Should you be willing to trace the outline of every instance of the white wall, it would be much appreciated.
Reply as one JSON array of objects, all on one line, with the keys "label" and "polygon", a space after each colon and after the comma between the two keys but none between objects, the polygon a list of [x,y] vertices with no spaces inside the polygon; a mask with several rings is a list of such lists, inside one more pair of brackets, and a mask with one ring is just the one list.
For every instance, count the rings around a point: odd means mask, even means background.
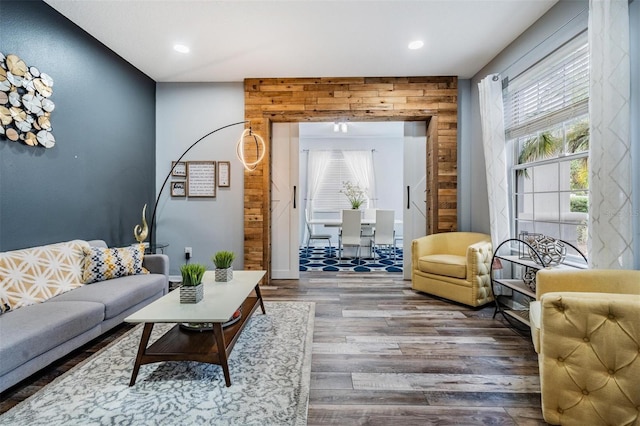
[{"label": "white wall", "polygon": [[472,162],[471,149],[471,143],[482,143],[477,137],[473,138],[472,129],[468,124],[471,120],[471,80],[467,79],[458,79],[458,123],[459,123],[457,136],[458,142],[458,184],[457,188],[458,224],[458,231],[477,232],[486,232],[486,229],[472,229],[471,224],[472,212],[475,212],[471,203],[472,195],[472,188],[470,184],[471,175],[471,171],[469,166]]},{"label": "white wall", "polygon": [[[184,249],[187,245],[193,248],[192,262],[202,263],[212,270],[211,256],[218,250],[232,250],[237,254],[233,267],[240,270],[243,266],[244,237],[243,204],[243,169],[235,154],[236,143],[245,126],[238,125],[220,131],[204,139],[187,154],[182,161],[231,161],[231,188],[217,188],[216,198],[171,198],[168,184],[161,195],[156,220],[156,242],[170,244],[165,250],[170,259],[170,274],[179,276],[179,266],[185,262]],[[156,93],[156,191],[159,191],[163,181],[170,169],[172,160],[176,160],[189,146],[204,135],[218,128],[244,119],[244,83],[158,83]],[[148,209],[149,218],[152,213],[152,205]]]}]

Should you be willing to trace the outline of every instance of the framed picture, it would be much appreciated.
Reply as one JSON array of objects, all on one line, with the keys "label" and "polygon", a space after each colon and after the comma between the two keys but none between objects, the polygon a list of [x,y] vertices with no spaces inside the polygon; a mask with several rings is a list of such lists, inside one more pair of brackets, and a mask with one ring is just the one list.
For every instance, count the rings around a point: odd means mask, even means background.
[{"label": "framed picture", "polygon": [[218,177],[218,187],[230,187],[230,161],[218,161],[218,171],[217,169]]},{"label": "framed picture", "polygon": [[186,182],[184,181],[172,181],[171,184],[171,196],[174,197],[185,197],[186,195]]},{"label": "framed picture", "polygon": [[177,177],[187,177],[187,172],[186,163],[184,162],[180,162],[176,164],[177,163],[173,160],[171,164],[172,170],[171,175]]},{"label": "framed picture", "polygon": [[216,197],[216,161],[189,161],[187,164],[187,197]]}]

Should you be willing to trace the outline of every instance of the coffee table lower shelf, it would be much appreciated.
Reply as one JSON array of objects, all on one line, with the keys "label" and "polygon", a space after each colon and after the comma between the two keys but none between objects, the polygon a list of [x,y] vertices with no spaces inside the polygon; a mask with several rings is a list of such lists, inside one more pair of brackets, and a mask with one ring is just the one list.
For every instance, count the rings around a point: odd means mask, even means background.
[{"label": "coffee table lower shelf", "polygon": [[228,358],[240,334],[251,316],[260,305],[264,314],[266,313],[260,297],[247,297],[242,305],[242,318],[234,324],[223,328],[221,322],[213,323],[213,330],[205,331],[197,331],[185,330],[177,324],[151,345],[147,347],[151,332],[155,323],[145,323],[129,387],[134,385],[141,365],[166,361],[193,361],[221,365],[224,373],[226,386],[231,386],[228,364]]}]

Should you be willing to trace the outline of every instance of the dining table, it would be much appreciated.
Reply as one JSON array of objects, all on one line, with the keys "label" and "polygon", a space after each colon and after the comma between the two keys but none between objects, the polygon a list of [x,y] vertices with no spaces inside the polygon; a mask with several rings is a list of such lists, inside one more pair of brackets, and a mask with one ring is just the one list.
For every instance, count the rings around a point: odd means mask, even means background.
[{"label": "dining table", "polygon": [[[316,225],[322,225],[326,227],[333,228],[342,228],[342,218],[316,218],[308,220],[309,225],[313,226]],[[363,234],[363,237],[372,237],[376,222],[375,217],[365,216],[361,218],[361,229],[367,234]],[[394,225],[400,225],[403,223],[402,219],[394,219]],[[370,255],[372,252],[372,240],[369,243],[369,249]]]},{"label": "dining table", "polygon": [[[311,225],[323,225],[326,227],[342,227],[342,219],[338,218],[314,218],[316,219],[311,219],[307,222]],[[376,218],[365,218],[367,217],[361,219],[361,226],[366,227],[370,227],[375,226]],[[393,224],[398,225],[403,223],[401,219],[395,219]]]}]

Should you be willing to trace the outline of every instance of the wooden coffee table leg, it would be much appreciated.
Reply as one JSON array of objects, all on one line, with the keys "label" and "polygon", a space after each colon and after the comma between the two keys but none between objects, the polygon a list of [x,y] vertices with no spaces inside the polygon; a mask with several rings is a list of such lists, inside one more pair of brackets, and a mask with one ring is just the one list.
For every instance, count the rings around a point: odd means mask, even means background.
[{"label": "wooden coffee table leg", "polygon": [[258,283],[255,287],[256,296],[258,297],[260,303],[261,309],[263,314],[267,314],[266,313],[260,288]]},{"label": "wooden coffee table leg", "polygon": [[131,379],[129,385],[130,387],[134,385],[137,377],[143,356],[146,351],[146,349],[154,324],[155,323],[145,323],[137,355],[133,370]]},{"label": "wooden coffee table leg", "polygon": [[226,386],[230,388],[231,383],[226,350],[226,346],[222,327],[222,323],[213,323],[213,331],[216,341],[216,342],[220,364],[223,370]]}]

